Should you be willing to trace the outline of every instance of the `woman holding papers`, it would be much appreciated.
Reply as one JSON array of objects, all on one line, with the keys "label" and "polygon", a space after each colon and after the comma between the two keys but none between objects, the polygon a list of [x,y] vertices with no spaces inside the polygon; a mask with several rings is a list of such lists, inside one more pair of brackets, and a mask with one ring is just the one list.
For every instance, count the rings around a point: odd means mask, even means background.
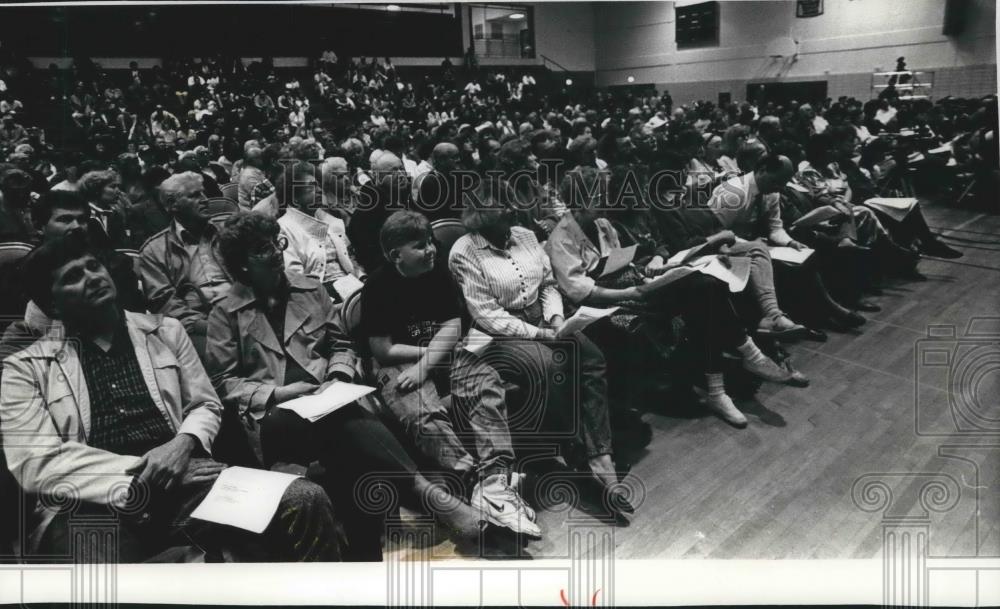
[{"label": "woman holding papers", "polygon": [[[815,333],[795,322],[780,308],[775,290],[771,257],[768,248],[759,240],[738,242],[731,230],[722,230],[714,223],[698,222],[694,216],[708,216],[680,208],[676,191],[671,192],[672,186],[668,180],[660,180],[649,184],[656,191],[648,193],[648,206],[645,191],[629,197],[628,177],[632,169],[627,165],[612,172],[609,200],[616,203],[612,220],[623,242],[639,244],[635,259],[657,270],[672,258],[693,259],[717,253],[749,262],[748,290],[742,290],[748,296],[737,310],[744,316],[757,322],[756,335],[783,340],[802,338],[816,338]],[[680,155],[670,154],[662,158],[658,169],[665,172],[683,170],[684,162]]]},{"label": "woman holding papers", "polygon": [[[276,221],[259,213],[241,213],[229,219],[219,234],[223,260],[235,279],[231,293],[210,313],[206,365],[225,408],[236,410],[252,433],[259,433],[264,465],[269,468],[282,464],[307,465],[317,459],[325,468],[329,478],[324,485],[346,525],[350,547],[348,555],[357,560],[380,560],[381,515],[366,512],[359,497],[368,493],[366,480],[377,471],[411,505],[428,492],[448,496],[442,487],[432,484],[418,472],[415,463],[382,422],[353,401],[324,416],[305,418],[282,405],[300,397],[321,392],[335,401],[340,383],[344,392],[351,393],[354,386],[356,357],[325,289],[317,281],[285,270],[282,253],[287,244]],[[429,506],[442,506],[435,515],[456,534],[469,536],[479,534],[478,515],[471,507],[454,498],[423,502]]]},{"label": "woman holding papers", "polygon": [[884,228],[895,242],[905,245],[916,243],[920,253],[941,258],[953,259],[962,257],[963,253],[943,243],[929,228],[919,203],[914,199],[878,199],[880,189],[867,170],[863,168],[854,160],[859,148],[859,141],[852,129],[838,127],[831,130],[832,139],[831,145],[840,167],[844,168],[846,180],[851,190],[853,203],[868,205],[878,216]]},{"label": "woman holding papers", "polygon": [[[602,261],[612,249],[621,247],[618,232],[597,208],[605,193],[600,181],[604,179],[597,171],[585,168],[568,173],[563,183],[563,197],[571,210],[554,229],[546,247],[552,262],[554,275],[562,292],[575,304],[607,307],[616,305],[656,324],[668,323],[670,318],[681,315],[693,342],[699,346],[696,351],[706,375],[708,390],[706,406],[731,425],[742,428],[748,421],[725,392],[722,371],[722,353],[726,350],[738,350],[743,357],[743,367],[756,376],[770,381],[801,385],[805,378],[794,375],[765,356],[746,334],[732,304],[727,284],[717,278],[700,273],[683,264],[648,263],[640,270],[632,266],[599,278]],[[647,284],[640,276],[657,277]]]},{"label": "woman holding papers", "polygon": [[[750,241],[765,240],[775,248],[771,250],[772,260],[783,246],[811,256],[812,250],[788,234],[781,216],[780,194],[795,174],[795,167],[788,157],[775,153],[768,154],[756,141],[747,141],[738,152],[740,166],[748,169],[748,173],[728,180],[714,190],[706,205],[685,208],[686,212],[708,217],[719,230],[730,230],[739,238]],[[804,264],[799,260],[789,264],[774,265],[776,286],[780,299],[789,307],[797,307],[796,315],[798,319],[842,330],[864,325],[866,319],[859,314],[846,308],[833,299],[811,260]]]},{"label": "woman holding papers", "polygon": [[[565,447],[567,461],[587,472],[603,487],[607,505],[615,511],[631,513],[634,509],[627,500],[627,491],[619,482],[614,463],[605,374],[605,359],[600,349],[580,332],[562,333],[560,329],[565,322],[562,299],[556,287],[548,257],[530,230],[514,225],[515,213],[509,207],[510,193],[493,182],[485,182],[467,202],[462,220],[470,232],[459,239],[450,252],[449,267],[460,285],[473,325],[496,338],[482,357],[517,375],[515,381],[526,393],[544,396],[543,404],[529,406],[540,410],[538,417],[548,432],[559,431],[575,436]],[[569,427],[552,429],[557,425]]]}]

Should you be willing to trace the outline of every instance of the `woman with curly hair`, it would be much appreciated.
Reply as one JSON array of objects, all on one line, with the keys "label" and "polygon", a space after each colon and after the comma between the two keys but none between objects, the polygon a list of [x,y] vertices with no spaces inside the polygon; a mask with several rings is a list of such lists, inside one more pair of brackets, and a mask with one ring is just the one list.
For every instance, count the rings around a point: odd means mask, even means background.
[{"label": "woman with curly hair", "polygon": [[356,354],[325,289],[318,281],[286,270],[282,252],[288,245],[276,221],[261,213],[239,213],[228,220],[219,235],[223,261],[235,280],[231,292],[215,306],[209,318],[206,366],[225,409],[238,417],[250,433],[260,437],[260,454],[266,467],[303,470],[316,459],[327,469],[324,485],[346,523],[351,557],[362,560],[380,560],[381,514],[367,513],[356,496],[376,479],[392,486],[404,502],[420,510],[421,499],[449,531],[458,536],[474,536],[479,534],[478,513],[442,487],[427,480],[401,445],[381,421],[354,401],[312,423],[280,405],[301,396],[318,394],[337,382],[356,382]]}]

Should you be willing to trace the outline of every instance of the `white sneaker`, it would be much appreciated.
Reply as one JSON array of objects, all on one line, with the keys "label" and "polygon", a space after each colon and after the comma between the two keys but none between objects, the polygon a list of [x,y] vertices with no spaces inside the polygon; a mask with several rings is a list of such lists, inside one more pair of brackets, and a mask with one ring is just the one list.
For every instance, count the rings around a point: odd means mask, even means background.
[{"label": "white sneaker", "polygon": [[[528,476],[524,473],[512,472],[510,474],[510,487],[520,496],[523,481]],[[523,508],[532,522],[537,522],[537,516],[535,511],[522,499]]]},{"label": "white sneaker", "polygon": [[516,491],[515,486],[519,484],[521,475],[512,472],[509,481],[506,473],[498,473],[488,476],[479,482],[474,489],[470,499],[471,506],[478,509],[486,520],[494,525],[506,527],[517,533],[541,539],[541,530],[533,520],[535,515]]},{"label": "white sneaker", "polygon": [[724,393],[720,395],[708,395],[705,401],[706,407],[732,426],[738,428],[744,428],[748,425],[748,421],[746,417],[735,405],[727,394]]}]

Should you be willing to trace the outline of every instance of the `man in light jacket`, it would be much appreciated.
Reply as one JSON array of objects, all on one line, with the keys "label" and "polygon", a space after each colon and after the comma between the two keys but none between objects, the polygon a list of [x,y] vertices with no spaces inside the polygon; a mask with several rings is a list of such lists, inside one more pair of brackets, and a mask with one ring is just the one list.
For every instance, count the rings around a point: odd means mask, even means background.
[{"label": "man in light jacket", "polygon": [[[264,546],[268,560],[330,560],[339,557],[330,502],[320,487],[298,478],[284,492],[275,515],[260,536],[188,518],[226,466],[211,459],[212,444],[220,426],[221,405],[185,331],[177,320],[162,316],[124,312],[117,303],[115,286],[104,266],[87,250],[85,241],[72,235],[50,241],[37,248],[25,261],[25,278],[31,299],[56,323],[44,337],[6,360],[0,391],[0,427],[9,468],[24,492],[38,497],[28,547],[48,555],[66,555],[81,539],[72,532],[82,515],[117,521],[117,546],[105,560],[128,562],[143,560],[172,546],[193,544],[208,548],[230,543]],[[89,557],[99,556],[101,547],[94,547]]]}]

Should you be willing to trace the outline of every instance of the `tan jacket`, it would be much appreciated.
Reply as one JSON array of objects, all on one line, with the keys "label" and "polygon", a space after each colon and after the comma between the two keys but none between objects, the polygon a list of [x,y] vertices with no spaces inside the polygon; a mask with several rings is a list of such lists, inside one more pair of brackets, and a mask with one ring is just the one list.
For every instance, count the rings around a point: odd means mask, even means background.
[{"label": "tan jacket", "polygon": [[208,321],[206,364],[223,403],[228,407],[235,406],[244,419],[247,414],[258,419],[265,414],[274,390],[285,383],[286,352],[314,378],[318,385],[333,379],[333,374],[340,373],[354,379],[357,360],[352,343],[342,328],[339,316],[326,291],[317,281],[294,272],[285,271],[291,289],[285,315],[283,337],[279,340],[250,287],[236,282],[230,294],[213,309]]},{"label": "tan jacket", "polygon": [[[140,457],[120,455],[86,445],[91,425],[90,398],[74,340],[66,339],[61,324],[56,324],[38,341],[6,359],[0,387],[0,428],[9,469],[26,493],[41,495],[68,491],[81,501],[105,505],[121,505],[133,476],[124,472],[140,462]],[[126,325],[149,393],[156,407],[165,415],[174,431],[193,435],[208,454],[221,423],[221,404],[187,334],[177,320],[161,316],[125,312]],[[37,539],[56,512],[40,503],[35,509],[42,522],[32,537]]]},{"label": "tan jacket", "polygon": [[[149,310],[178,319],[187,329],[195,322],[206,319],[211,309],[212,305],[201,291],[187,279],[191,261],[180,239],[173,223],[168,227],[147,240],[140,249],[140,267],[142,282]],[[217,263],[224,273],[228,273],[218,250],[218,241],[215,237],[213,244],[213,254]],[[221,228],[221,220],[212,220],[216,229]]]}]

